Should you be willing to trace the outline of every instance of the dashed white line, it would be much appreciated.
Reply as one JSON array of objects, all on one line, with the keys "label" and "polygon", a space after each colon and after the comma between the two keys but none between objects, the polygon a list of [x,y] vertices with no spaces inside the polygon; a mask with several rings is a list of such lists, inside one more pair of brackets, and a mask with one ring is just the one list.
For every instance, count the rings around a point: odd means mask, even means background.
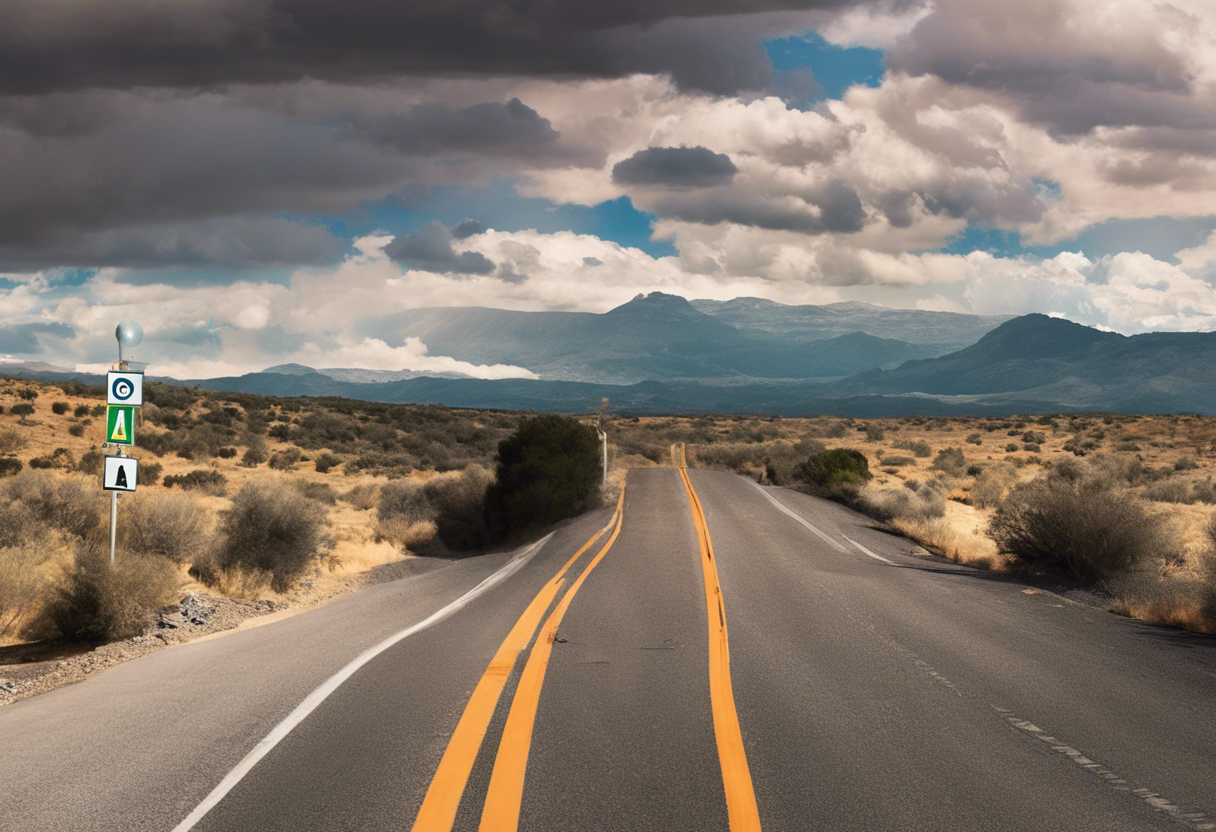
[{"label": "dashed white line", "polygon": [[342,684],[361,668],[378,655],[409,636],[426,629],[450,616],[521,569],[552,536],[551,534],[519,552],[500,568],[468,592],[425,619],[393,635],[361,653],[353,660],[315,689],[238,763],[194,810],[174,828],[171,832],[188,832],[243,779],[250,770]]},{"label": "dashed white line", "polygon": [[1146,788],[1132,788],[1132,784],[1107,767],[1089,758],[1077,749],[1050,735],[1036,725],[1015,715],[1007,709],[993,706],[993,710],[1010,724],[1048,745],[1052,750],[1069,758],[1077,764],[1099,777],[1114,789],[1132,794],[1156,810],[1164,813],[1176,820],[1197,830],[1216,830],[1216,824],[1203,812],[1188,811],[1178,804]]}]

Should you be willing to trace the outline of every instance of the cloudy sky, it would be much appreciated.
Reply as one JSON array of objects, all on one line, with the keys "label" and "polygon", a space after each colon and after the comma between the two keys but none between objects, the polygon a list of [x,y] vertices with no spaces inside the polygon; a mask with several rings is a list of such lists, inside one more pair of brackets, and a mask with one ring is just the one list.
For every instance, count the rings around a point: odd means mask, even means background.
[{"label": "cloudy sky", "polygon": [[1045,312],[1121,332],[1216,329],[1216,6],[1209,0],[648,0],[175,0],[62,0],[53,4],[0,0],[0,356],[86,366],[114,360],[116,320],[135,317],[149,334],[137,353],[161,373],[196,377],[253,370],[290,360],[318,366],[460,370],[486,376],[518,374],[518,369],[459,366],[416,341],[392,342],[387,319],[406,308],[442,305],[605,311],[642,292],[660,290],[695,298],[765,297],[791,304],[858,300],[898,307],[1003,314]]}]

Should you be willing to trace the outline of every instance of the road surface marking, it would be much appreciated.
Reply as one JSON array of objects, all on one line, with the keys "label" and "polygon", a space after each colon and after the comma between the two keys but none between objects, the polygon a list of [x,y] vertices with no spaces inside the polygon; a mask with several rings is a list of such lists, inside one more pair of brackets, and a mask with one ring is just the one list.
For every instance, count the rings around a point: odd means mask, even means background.
[{"label": "road surface marking", "polygon": [[707,605],[711,706],[731,832],[758,832],[761,828],[757,805],[736,710],[730,674],[728,637],[723,600],[710,536],[702,505],[692,485],[686,467],[679,470],[689,499],[701,553]]},{"label": "road surface marking", "polygon": [[542,617],[564,582],[567,571],[591,546],[613,527],[621,510],[619,505],[607,525],[598,531],[570,558],[536,596],[509,633],[492,660],[472,694],[450,740],[430,785],[412,828],[413,832],[445,832],[452,828],[466,785],[505,684],[513,670],[519,653],[527,646]]},{"label": "road surface marking", "polygon": [[171,832],[188,832],[241,781],[248,772],[345,681],[371,660],[400,641],[445,619],[502,582],[525,566],[551,537],[552,533],[518,553],[496,571],[463,595],[427,618],[393,635],[361,653],[353,660],[315,689],[238,763],[194,810],[174,828]]},{"label": "road surface marking", "polygon": [[479,832],[514,832],[518,828],[525,774],[537,708],[547,666],[559,625],[572,600],[584,581],[615,543],[622,527],[624,495],[623,490],[618,505],[616,525],[609,539],[565,593],[545,623],[530,652],[515,693],[494,763],[479,827]]},{"label": "road surface marking", "polygon": [[842,553],[848,552],[846,548],[826,533],[816,527],[779,501],[766,491],[764,487],[754,482],[750,483],[779,510],[792,518],[825,541],[832,548]]},{"label": "road surface marking", "polygon": [[896,565],[892,561],[875,553],[861,544],[842,534],[842,537],[863,553],[874,559],[889,565]]},{"label": "road surface marking", "polygon": [[1066,744],[1029,721],[1020,718],[1007,709],[993,706],[993,710],[1011,725],[1045,743],[1054,751],[1065,756],[1100,778],[1114,789],[1129,793],[1142,800],[1154,809],[1168,815],[1175,820],[1197,830],[1216,830],[1216,823],[1203,812],[1189,812],[1181,806],[1146,788],[1132,788],[1132,784],[1105,766],[1087,757],[1080,751]]}]

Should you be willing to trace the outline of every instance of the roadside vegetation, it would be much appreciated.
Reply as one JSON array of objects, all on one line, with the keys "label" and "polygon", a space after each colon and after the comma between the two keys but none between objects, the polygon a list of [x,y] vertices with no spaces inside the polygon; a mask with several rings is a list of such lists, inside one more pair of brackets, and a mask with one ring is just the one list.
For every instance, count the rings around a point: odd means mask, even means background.
[{"label": "roadside vegetation", "polygon": [[[600,500],[599,442],[592,427],[570,418],[330,399],[285,399],[220,393],[149,383],[134,454],[140,461],[140,491],[120,500],[118,570],[108,570],[108,498],[99,488],[104,390],[72,382],[54,385],[0,378],[0,645],[63,636],[92,641],[119,638],[148,626],[160,607],[194,591],[245,599],[276,599],[414,555],[451,556],[504,544],[585,509]],[[1216,632],[1216,419],[1075,414],[1011,418],[787,419],[755,416],[609,417],[609,490],[619,487],[625,468],[669,464],[672,443],[686,442],[689,465],[738,472],[763,483],[797,487],[849,503],[943,556],[980,568],[1012,570],[1105,593],[1112,608],[1127,615]]]},{"label": "roadside vegetation", "polygon": [[326,399],[286,399],[222,394],[149,383],[133,454],[140,462],[138,492],[120,497],[117,560],[109,567],[108,496],[99,488],[105,391],[72,382],[56,385],[0,378],[0,645],[61,638],[94,644],[138,635],[154,624],[158,613],[191,592],[249,600],[278,599],[319,583],[340,583],[353,574],[417,554],[450,556],[498,545],[590,507],[599,499],[599,444],[594,431],[571,418]]}]

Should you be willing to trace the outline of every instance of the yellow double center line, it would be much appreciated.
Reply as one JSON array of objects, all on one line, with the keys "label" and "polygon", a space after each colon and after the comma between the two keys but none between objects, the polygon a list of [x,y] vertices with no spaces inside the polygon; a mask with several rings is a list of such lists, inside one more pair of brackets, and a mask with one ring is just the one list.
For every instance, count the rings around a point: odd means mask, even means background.
[{"label": "yellow double center line", "polygon": [[567,571],[609,528],[615,526],[611,537],[573,583],[546,622],[526,664],[514,698],[496,760],[480,829],[516,829],[533,723],[545,670],[558,626],[575,593],[593,568],[601,561],[619,535],[623,519],[624,488],[612,521],[584,544],[540,591],[508,634],[477,685],[450,740],[412,828],[413,832],[444,832],[452,828],[465,787],[505,684],[521,651],[527,645],[539,621],[564,582]]},{"label": "yellow double center line", "polygon": [[709,640],[709,670],[712,714],[731,832],[758,832],[761,828],[754,791],[741,734],[731,683],[728,639],[725,613],[712,545],[702,505],[691,483],[686,467],[680,466],[679,471],[688,496],[700,546],[706,597]]},{"label": "yellow double center line", "polygon": [[[499,699],[518,656],[529,641],[536,625],[558,592],[570,567],[612,526],[612,535],[571,585],[546,620],[532,648],[520,678],[498,748],[478,832],[515,832],[518,827],[526,769],[541,689],[558,627],[576,592],[618,539],[623,522],[623,490],[612,522],[584,544],[535,597],[505,639],[475,689],[444,754],[412,828],[412,832],[447,832],[452,828],[465,787]],[[724,609],[713,550],[703,509],[684,466],[678,468],[688,496],[701,552],[707,604],[711,706],[731,832],[759,832],[761,825],[734,701],[729,665],[729,650]]]}]

